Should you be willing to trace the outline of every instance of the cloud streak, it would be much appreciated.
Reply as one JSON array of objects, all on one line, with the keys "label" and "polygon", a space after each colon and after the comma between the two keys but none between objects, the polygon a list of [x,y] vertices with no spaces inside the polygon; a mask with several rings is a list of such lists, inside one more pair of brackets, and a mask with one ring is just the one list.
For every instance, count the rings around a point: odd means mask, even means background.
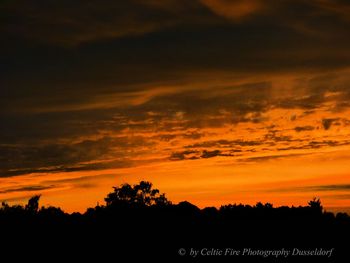
[{"label": "cloud streak", "polygon": [[16,188],[11,188],[4,190],[0,190],[0,194],[4,194],[16,192],[36,192],[44,190],[46,190],[51,189],[56,187],[52,185],[50,186],[34,185],[36,186],[27,186]]}]

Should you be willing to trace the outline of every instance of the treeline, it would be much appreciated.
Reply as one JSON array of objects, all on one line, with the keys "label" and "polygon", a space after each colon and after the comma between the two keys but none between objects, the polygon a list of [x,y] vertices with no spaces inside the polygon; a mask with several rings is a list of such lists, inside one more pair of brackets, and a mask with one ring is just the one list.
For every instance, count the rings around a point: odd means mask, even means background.
[{"label": "treeline", "polygon": [[103,262],[110,258],[120,259],[121,255],[130,258],[161,258],[165,260],[175,257],[183,258],[178,252],[180,248],[188,252],[192,248],[261,248],[303,247],[308,248],[337,248],[335,254],[344,258],[349,248],[348,243],[342,241],[350,236],[350,217],[345,213],[333,214],[324,210],[319,199],[313,199],[306,206],[292,207],[274,207],[269,203],[264,204],[259,202],[255,206],[239,204],[224,205],[219,208],[209,207],[201,209],[186,201],[175,204],[168,200],[165,194],[153,188],[151,183],[143,181],[135,185],[124,184],[114,188],[105,198],[105,204],[90,208],[83,213],[75,213],[69,214],[56,207],[39,207],[40,196],[33,196],[25,206],[2,203],[0,210],[0,244],[3,251],[12,251],[11,257],[18,256],[37,260],[39,249],[64,260],[74,255],[77,261],[84,259],[89,260],[93,257],[99,262]]},{"label": "treeline", "polygon": [[86,212],[82,214],[77,212],[70,214],[66,213],[58,207],[51,206],[47,207],[39,205],[40,195],[33,196],[25,206],[19,205],[9,205],[3,201],[0,208],[0,223],[9,222],[13,223],[24,222],[27,220],[42,220],[65,221],[81,219],[94,219],[111,217],[116,216],[120,218],[126,217],[127,218],[136,214],[146,214],[149,216],[152,214],[165,214],[181,217],[189,216],[196,219],[211,220],[314,220],[337,221],[350,223],[350,218],[348,214],[340,212],[336,214],[324,211],[320,199],[315,198],[308,202],[308,206],[289,207],[287,206],[275,207],[270,203],[264,203],[259,202],[253,206],[249,205],[237,204],[222,205],[219,209],[212,207],[208,207],[201,209],[194,205],[186,201],[175,204],[168,200],[165,194],[160,192],[158,189],[154,189],[152,183],[146,181],[142,181],[138,184],[133,185],[127,184],[123,184],[118,187],[113,187],[114,191],[108,194],[105,199],[106,205],[98,205],[94,208],[88,208]]}]

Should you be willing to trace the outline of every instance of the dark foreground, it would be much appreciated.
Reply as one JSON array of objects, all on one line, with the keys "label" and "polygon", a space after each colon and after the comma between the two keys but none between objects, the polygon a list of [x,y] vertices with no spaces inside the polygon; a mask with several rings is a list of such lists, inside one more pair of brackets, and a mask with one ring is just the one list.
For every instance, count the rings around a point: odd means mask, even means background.
[{"label": "dark foreground", "polygon": [[54,262],[88,261],[97,262],[126,262],[138,259],[148,262],[159,260],[163,262],[200,261],[217,262],[221,261],[234,262],[350,262],[349,250],[350,220],[346,214],[325,213],[318,200],[311,201],[308,206],[293,208],[286,207],[274,208],[269,204],[259,203],[255,206],[234,205],[224,206],[219,209],[213,208],[199,209],[187,201],[174,205],[164,199],[154,203],[147,202],[147,198],[141,202],[121,200],[110,195],[113,201],[106,199],[107,205],[87,210],[84,214],[76,213],[69,215],[54,207],[38,209],[38,199],[30,201],[26,207],[11,207],[4,204],[0,210],[1,248],[1,257],[12,260],[0,262]]},{"label": "dark foreground", "polygon": [[[294,212],[286,210],[284,215],[273,215],[275,210],[267,211],[251,211],[251,215],[239,214],[232,211],[220,212],[210,209],[200,211],[186,202],[182,204],[165,208],[124,209],[94,211],[83,215],[74,214],[70,215],[29,215],[1,221],[1,239],[2,255],[10,256],[14,262],[21,259],[38,258],[48,259],[46,255],[63,261],[74,258],[78,260],[95,258],[100,262],[109,262],[109,258],[116,261],[122,257],[151,259],[158,258],[170,259],[174,258],[179,260],[193,258],[217,261],[226,260],[233,262],[241,262],[245,261],[254,262],[275,262],[277,257],[278,261],[283,262],[312,260],[308,262],[345,262],[338,259],[346,259],[349,246],[348,240],[350,223],[348,218],[333,218],[323,214],[307,216],[303,213],[299,215],[297,208]],[[321,254],[305,256],[301,253],[316,253]]]}]

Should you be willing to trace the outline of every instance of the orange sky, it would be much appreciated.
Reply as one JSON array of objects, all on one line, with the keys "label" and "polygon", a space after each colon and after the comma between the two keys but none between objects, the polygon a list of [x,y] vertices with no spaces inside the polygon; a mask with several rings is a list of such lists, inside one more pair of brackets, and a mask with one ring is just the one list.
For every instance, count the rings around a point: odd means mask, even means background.
[{"label": "orange sky", "polygon": [[[348,165],[350,144],[350,124],[346,117],[350,115],[350,110],[334,111],[336,99],[342,95],[335,92],[325,94],[326,101],[315,110],[309,112],[304,109],[286,109],[271,107],[260,115],[248,113],[243,117],[247,119],[257,118],[256,122],[246,121],[230,124],[231,113],[222,109],[220,115],[203,117],[203,122],[210,122],[210,118],[222,120],[225,124],[217,127],[204,124],[202,128],[184,128],[180,126],[189,121],[185,112],[178,112],[162,121],[176,125],[173,131],[152,131],[152,126],[143,127],[143,123],[152,122],[152,117],[158,113],[148,113],[150,119],[138,121],[142,128],[128,128],[118,134],[108,133],[109,136],[131,141],[141,137],[152,143],[129,150],[136,151],[132,156],[133,164],[128,168],[111,168],[88,171],[35,173],[0,179],[1,189],[0,199],[16,202],[23,202],[30,196],[38,193],[42,193],[42,204],[59,206],[70,212],[84,210],[99,203],[104,204],[103,199],[113,186],[123,183],[136,183],[141,180],[150,180],[174,202],[187,200],[201,207],[208,206],[218,206],[229,203],[243,203],[254,204],[259,201],[272,203],[276,206],[283,205],[304,205],[314,197],[320,197],[327,210],[336,211],[342,210],[348,211],[350,206]],[[290,96],[276,91],[270,90],[270,101],[273,97]],[[282,87],[281,78],[276,78],[275,83],[277,89]],[[288,90],[290,84],[286,75],[283,88]],[[305,91],[301,90],[296,95],[303,97]],[[107,135],[101,131],[101,137]],[[113,150],[109,157],[113,159]],[[167,125],[161,122],[157,125]]]},{"label": "orange sky", "polygon": [[116,186],[122,183],[136,183],[141,180],[149,180],[174,202],[187,200],[201,207],[234,203],[270,202],[276,205],[305,205],[314,197],[319,197],[328,211],[350,211],[349,149],[350,145],[350,23],[349,16],[350,4],[340,0],[235,0],[138,0],[101,2],[96,0],[85,1],[52,0],[47,6],[25,0],[0,1],[0,8],[5,15],[0,31],[2,41],[0,73],[0,199],[12,203],[25,203],[28,198],[36,194],[42,194],[41,204],[59,206],[68,212],[83,211],[99,202]]}]

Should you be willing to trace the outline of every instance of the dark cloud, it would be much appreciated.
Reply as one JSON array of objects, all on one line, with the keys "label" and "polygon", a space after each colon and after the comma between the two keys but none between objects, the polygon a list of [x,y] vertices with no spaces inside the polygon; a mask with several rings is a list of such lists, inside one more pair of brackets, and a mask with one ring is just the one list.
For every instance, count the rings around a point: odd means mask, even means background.
[{"label": "dark cloud", "polygon": [[[347,142],[313,140],[302,142],[275,127],[270,129],[267,135],[259,140],[213,140],[197,142],[207,135],[201,129],[218,128],[241,123],[262,124],[270,120],[264,113],[274,109],[302,109],[307,113],[314,113],[327,102],[333,105],[328,111],[337,112],[349,108],[350,91],[346,68],[350,66],[348,48],[350,44],[348,11],[350,5],[344,1],[260,1],[163,0],[98,1],[38,0],[5,0],[0,3],[2,16],[0,26],[1,33],[0,98],[0,176],[9,176],[33,172],[74,171],[133,165],[133,158],[151,151],[159,141],[176,144],[181,139],[196,140],[183,147],[196,152],[177,151],[170,156],[172,160],[226,156],[238,151],[254,151],[253,147],[300,142],[300,146],[286,145],[278,149],[314,149],[326,146],[337,146]],[[324,118],[321,125],[327,130],[338,123],[347,126],[346,120]],[[275,83],[274,76],[295,75],[295,80],[284,87],[280,82]],[[312,126],[296,126],[295,131],[311,130]],[[297,121],[300,116],[290,119]]]},{"label": "dark cloud", "polygon": [[340,184],[336,185],[326,185],[318,186],[314,187],[315,190],[324,191],[349,191],[350,189],[350,185],[344,184]]},{"label": "dark cloud", "polygon": [[264,136],[264,140],[266,141],[279,142],[293,142],[300,141],[299,139],[295,139],[291,136],[287,136],[280,133],[282,132],[278,130],[269,130],[267,134]]},{"label": "dark cloud", "polygon": [[305,149],[319,149],[325,147],[336,147],[340,146],[349,145],[350,143],[350,141],[348,140],[341,140],[337,141],[333,140],[327,140],[317,141],[313,140],[311,141],[306,141],[302,143],[303,144],[298,146],[278,147],[277,150],[280,151],[296,150]]},{"label": "dark cloud", "polygon": [[[3,164],[0,170],[0,177],[10,176],[29,173],[54,172],[67,171],[96,170],[114,167],[128,167],[133,163],[131,159],[137,154],[143,151],[141,147],[150,147],[155,143],[142,138],[144,137],[119,137],[113,138],[109,137],[105,137],[95,140],[85,140],[81,142],[70,144],[64,143],[60,144],[26,145],[4,145],[0,147],[0,151],[1,155],[0,159]],[[132,152],[128,149],[141,148]]]},{"label": "dark cloud", "polygon": [[[346,36],[348,25],[333,16],[325,18],[322,12],[316,12],[317,5],[311,5],[303,1],[286,1],[282,4],[274,5],[277,16],[257,17],[246,22],[234,23],[218,16],[215,8],[211,8],[196,1],[165,1],[165,4],[149,4],[149,1],[131,1],[120,3],[108,1],[104,4],[94,0],[88,3],[65,1],[52,1],[48,4],[41,1],[3,1],[1,5],[6,15],[2,24],[3,31],[16,37],[4,37],[5,48],[1,50],[3,70],[0,83],[4,90],[1,100],[2,107],[8,111],[28,110],[43,111],[72,110],[102,107],[96,100],[101,99],[109,99],[117,105],[131,99],[141,90],[149,89],[148,84],[180,83],[185,81],[189,74],[212,71],[232,71],[236,73],[248,73],[292,71],[306,69],[334,69],[349,66],[347,49],[350,40]],[[321,34],[309,34],[273,20],[293,19],[292,12],[294,5],[296,10],[306,12],[297,19],[310,20],[310,26]],[[73,48],[63,48],[55,45],[61,42],[87,42],[86,44]],[[144,33],[128,38],[122,31],[131,31],[130,26]],[[151,24],[160,24],[150,33],[145,35],[142,28],[147,27],[149,19]],[[168,28],[164,20],[181,21],[179,26]],[[31,38],[48,39],[50,44],[38,44]],[[309,104],[307,99],[300,99],[298,103],[306,108]],[[26,35],[30,38],[22,42],[21,35]],[[280,104],[288,106],[287,101]]]},{"label": "dark cloud", "polygon": [[191,150],[185,150],[187,151],[177,152],[172,153],[169,159],[174,161],[181,160],[189,159],[191,160],[200,158],[198,156],[199,151]]},{"label": "dark cloud", "polygon": [[[278,189],[274,189],[271,191],[276,192],[293,191],[310,192],[314,192],[316,191],[323,192],[346,191],[350,191],[350,185],[346,184],[334,184],[332,185],[317,185],[301,187],[285,188]],[[336,193],[335,197],[337,195]]]},{"label": "dark cloud", "polygon": [[[227,24],[241,24],[246,23],[255,25],[262,21],[271,23],[278,19],[284,26],[302,32],[316,35],[320,25],[328,33],[332,33],[331,29],[337,24],[343,25],[348,23],[345,10],[349,10],[349,5],[341,1],[320,1],[288,0],[277,3],[272,0],[265,1],[257,0],[239,0],[235,1],[217,0],[196,0],[192,1],[178,0],[151,1],[147,0],[132,0],[125,2],[105,1],[101,2],[94,0],[88,2],[63,0],[47,1],[36,0],[29,3],[23,0],[16,0],[12,1],[2,1],[1,6],[4,13],[2,29],[9,34],[42,41],[50,41],[59,44],[83,43],[108,38],[117,38],[142,34],[165,29],[174,26],[189,26]],[[298,19],[293,15],[298,12]],[[314,22],[320,22],[319,26]],[[337,32],[341,31],[338,27]]]},{"label": "dark cloud", "polygon": [[175,161],[179,160],[183,160],[186,159],[185,154],[180,152],[175,152],[177,153],[172,153],[169,159],[171,160],[175,160]]},{"label": "dark cloud", "polygon": [[282,154],[280,155],[275,155],[261,156],[245,158],[240,158],[239,161],[242,162],[249,162],[247,163],[254,162],[262,162],[272,160],[280,159],[285,158],[298,157],[307,155],[309,154]]},{"label": "dark cloud", "polygon": [[322,123],[323,127],[325,130],[329,130],[334,122],[338,120],[339,119],[322,119]]},{"label": "dark cloud", "polygon": [[305,96],[307,97],[298,98],[292,99],[294,98],[290,98],[277,102],[277,106],[282,108],[291,109],[304,109],[309,110],[314,109],[320,107],[325,100],[324,99],[323,94],[319,93],[317,94],[313,94]]},{"label": "dark cloud", "polygon": [[297,132],[307,131],[311,131],[315,129],[315,127],[311,126],[298,126],[293,129]]},{"label": "dark cloud", "polygon": [[210,158],[214,157],[219,156],[221,155],[221,151],[220,150],[216,150],[210,151],[204,150],[202,153],[201,158]]},{"label": "dark cloud", "polygon": [[232,153],[241,152],[240,150],[233,150],[222,152],[224,151],[218,150],[205,150],[201,151],[197,150],[187,150],[185,151],[172,153],[169,159],[173,161],[184,160],[194,160],[202,158],[205,159],[211,158],[219,156],[228,156],[232,157],[237,155]]},{"label": "dark cloud", "polygon": [[168,142],[180,137],[181,138],[189,139],[193,140],[197,140],[203,137],[205,135],[199,132],[188,131],[188,132],[183,133],[179,133],[173,134],[173,133],[157,135],[153,137],[151,139],[164,141]]},{"label": "dark cloud", "polygon": [[54,112],[31,114],[0,114],[0,120],[2,124],[0,131],[0,143],[5,144],[21,144],[25,143],[38,144],[43,141],[46,142],[52,140],[56,141],[64,139],[69,140],[78,140],[82,135],[86,136],[97,135],[101,129],[112,129],[117,132],[126,127],[126,125],[119,121],[117,122],[113,120],[115,112],[106,110],[85,110],[87,111]]},{"label": "dark cloud", "polygon": [[38,0],[31,2],[20,0],[13,1],[2,1],[1,5],[2,9],[6,14],[3,19],[6,23],[2,28],[9,34],[18,35],[27,39],[43,42],[49,42],[64,45],[74,45],[99,39],[117,38],[127,36],[141,35],[146,33],[165,28],[194,19],[189,15],[194,15],[194,18],[201,20],[201,16],[205,16],[205,10],[195,1],[172,0],[158,1],[132,0],[125,2],[119,2],[106,0],[102,3],[96,0],[71,2],[66,0],[54,1],[44,1]]},{"label": "dark cloud", "polygon": [[39,185],[36,185],[32,186],[27,186],[16,188],[9,188],[5,190],[0,190],[0,194],[10,193],[15,192],[33,192],[45,190],[55,188],[55,186],[53,185],[47,186]]},{"label": "dark cloud", "polygon": [[75,184],[74,187],[77,188],[86,189],[95,188],[96,186],[96,184],[94,183],[82,183],[80,184]]},{"label": "dark cloud", "polygon": [[250,146],[258,146],[263,144],[265,142],[261,141],[255,141],[235,140],[217,140],[215,141],[207,141],[190,145],[185,146],[185,148],[211,148],[215,147],[222,148],[231,148],[237,146],[243,146],[241,147]]}]

